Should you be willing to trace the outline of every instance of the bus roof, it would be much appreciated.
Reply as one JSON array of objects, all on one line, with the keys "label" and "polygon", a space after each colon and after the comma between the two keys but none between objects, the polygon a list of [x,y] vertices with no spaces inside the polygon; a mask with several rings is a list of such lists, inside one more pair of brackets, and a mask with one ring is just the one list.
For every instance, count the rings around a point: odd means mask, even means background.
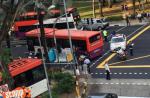
[{"label": "bus roof", "polygon": [[[66,17],[62,17],[60,18],[55,18],[45,19],[43,22],[43,24],[49,24],[62,23],[66,23]],[[74,20],[72,16],[68,17],[68,22],[74,22]],[[39,22],[38,22],[33,25],[39,25]],[[57,21],[56,22],[56,20],[57,20]]]},{"label": "bus roof", "polygon": [[[37,15],[37,12],[33,11],[29,12],[27,12],[20,15],[21,16],[32,16]],[[45,14],[45,12],[41,12],[41,14]]]},{"label": "bus roof", "polygon": [[[54,9],[50,10],[51,13],[56,14],[60,14],[61,12],[61,10],[57,9]],[[76,8],[70,7],[72,8],[67,8],[67,12],[70,12],[74,9]]]},{"label": "bus roof", "polygon": [[[88,38],[95,35],[99,33],[100,32],[94,31],[89,31],[75,30],[70,30],[70,32],[72,39],[77,39],[81,40],[87,38]],[[67,38],[68,36],[68,30],[66,29],[62,29],[60,30],[56,29],[55,32],[56,37],[59,38]],[[28,32],[26,32],[26,36],[29,37],[37,37],[38,34],[39,29],[37,30],[38,29],[33,29],[35,30],[32,30]],[[46,37],[48,37],[52,38],[53,36],[53,29],[51,28],[44,28],[45,30]]]},{"label": "bus roof", "polygon": [[13,62],[12,62],[8,65],[9,69],[10,72],[12,76],[15,76],[22,73],[34,68],[41,65],[42,63],[41,59],[29,58],[23,58],[19,59],[13,60]]}]

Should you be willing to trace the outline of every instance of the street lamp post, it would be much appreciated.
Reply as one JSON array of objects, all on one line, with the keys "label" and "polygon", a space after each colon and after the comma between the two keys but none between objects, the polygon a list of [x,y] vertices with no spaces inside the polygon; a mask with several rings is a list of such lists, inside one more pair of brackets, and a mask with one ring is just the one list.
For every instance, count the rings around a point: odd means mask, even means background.
[{"label": "street lamp post", "polygon": [[[43,9],[41,9],[39,4],[38,3],[40,2],[36,2],[37,4],[36,3],[37,9],[38,17],[40,29],[40,39],[39,37],[40,46],[43,46],[44,51],[46,59],[46,61],[48,61],[48,57],[47,46],[45,37],[45,33],[43,25],[43,17],[45,17],[41,14],[41,10]],[[45,62],[44,56],[42,52],[42,57],[44,69],[46,77],[48,90],[49,94],[49,97],[52,98],[51,90],[50,87],[49,80],[47,72],[47,68]]]},{"label": "street lamp post", "polygon": [[69,39],[70,49],[71,47],[71,52],[73,56],[73,62],[76,64],[78,64],[77,58],[75,57],[73,49],[71,36],[69,28],[68,18],[67,15],[66,2],[67,1],[63,0],[64,6],[65,15],[66,19],[67,27]]},{"label": "street lamp post", "polygon": [[59,62],[58,52],[57,47],[58,49],[57,44],[57,42],[55,34],[55,27],[57,23],[57,21],[62,17],[66,15],[64,14],[58,17],[57,18],[55,21],[55,23],[53,25],[53,31],[54,43],[55,45],[57,58],[58,62]]}]

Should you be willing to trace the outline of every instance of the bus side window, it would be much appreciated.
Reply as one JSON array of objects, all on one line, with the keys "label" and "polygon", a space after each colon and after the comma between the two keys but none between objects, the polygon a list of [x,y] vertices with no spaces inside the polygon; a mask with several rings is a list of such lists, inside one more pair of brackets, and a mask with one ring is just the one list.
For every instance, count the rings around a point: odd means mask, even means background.
[{"label": "bus side window", "polygon": [[20,74],[14,77],[15,85],[16,87],[24,85],[25,86],[27,86],[26,80],[25,73],[21,73],[23,74]]},{"label": "bus side window", "polygon": [[41,65],[32,71],[33,73],[33,78],[34,82],[37,82],[45,78],[45,75],[43,65]]}]

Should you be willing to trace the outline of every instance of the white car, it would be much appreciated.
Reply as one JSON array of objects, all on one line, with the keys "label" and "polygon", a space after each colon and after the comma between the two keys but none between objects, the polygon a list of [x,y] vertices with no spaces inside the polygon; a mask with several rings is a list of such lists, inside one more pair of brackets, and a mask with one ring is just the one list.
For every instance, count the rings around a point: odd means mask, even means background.
[{"label": "white car", "polygon": [[119,47],[121,47],[124,51],[126,48],[127,44],[127,40],[125,35],[123,34],[117,34],[111,38],[110,45],[110,50],[113,52],[115,52],[115,49]]}]

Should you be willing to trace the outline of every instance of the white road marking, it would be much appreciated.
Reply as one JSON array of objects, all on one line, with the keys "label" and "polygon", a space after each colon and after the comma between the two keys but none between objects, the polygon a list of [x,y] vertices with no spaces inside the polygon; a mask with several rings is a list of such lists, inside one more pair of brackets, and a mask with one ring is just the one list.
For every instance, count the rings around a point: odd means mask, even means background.
[{"label": "white road marking", "polygon": [[131,85],[144,86],[150,85],[149,83],[128,83],[130,82],[124,83],[125,82],[117,83],[119,82],[115,83],[111,82],[112,83],[105,82],[107,83],[99,82],[95,83],[93,82],[89,83],[89,82],[87,83],[92,85],[93,84],[108,85]]},{"label": "white road marking", "polygon": [[149,73],[144,73],[147,74]]},{"label": "white road marking", "polygon": [[131,74],[133,73],[128,73]]},{"label": "white road marking", "polygon": [[121,83],[121,85],[124,85],[126,83]]},{"label": "white road marking", "polygon": [[130,85],[130,83],[125,83],[128,85]]},{"label": "white road marking", "polygon": [[141,83],[137,83],[137,85],[141,85]]},{"label": "white road marking", "polygon": [[136,83],[132,83],[132,85],[136,85]]},{"label": "white road marking", "polygon": [[117,32],[121,31],[123,29],[127,27],[125,26],[121,28],[116,31]]},{"label": "white road marking", "polygon": [[[130,73],[109,73],[111,74],[118,75],[116,74],[123,75],[121,74],[127,75],[127,74],[131,75],[131,74],[135,75],[139,74],[140,75],[145,74],[146,75],[150,73],[140,73],[142,72],[138,73],[134,73],[128,72]],[[90,73],[91,75],[95,75],[96,74],[96,75],[101,74],[99,75],[105,74],[106,76],[107,73]]]},{"label": "white road marking", "polygon": [[129,37],[135,33],[142,28],[148,24],[144,24],[146,25],[143,25],[133,32],[126,37]]}]

